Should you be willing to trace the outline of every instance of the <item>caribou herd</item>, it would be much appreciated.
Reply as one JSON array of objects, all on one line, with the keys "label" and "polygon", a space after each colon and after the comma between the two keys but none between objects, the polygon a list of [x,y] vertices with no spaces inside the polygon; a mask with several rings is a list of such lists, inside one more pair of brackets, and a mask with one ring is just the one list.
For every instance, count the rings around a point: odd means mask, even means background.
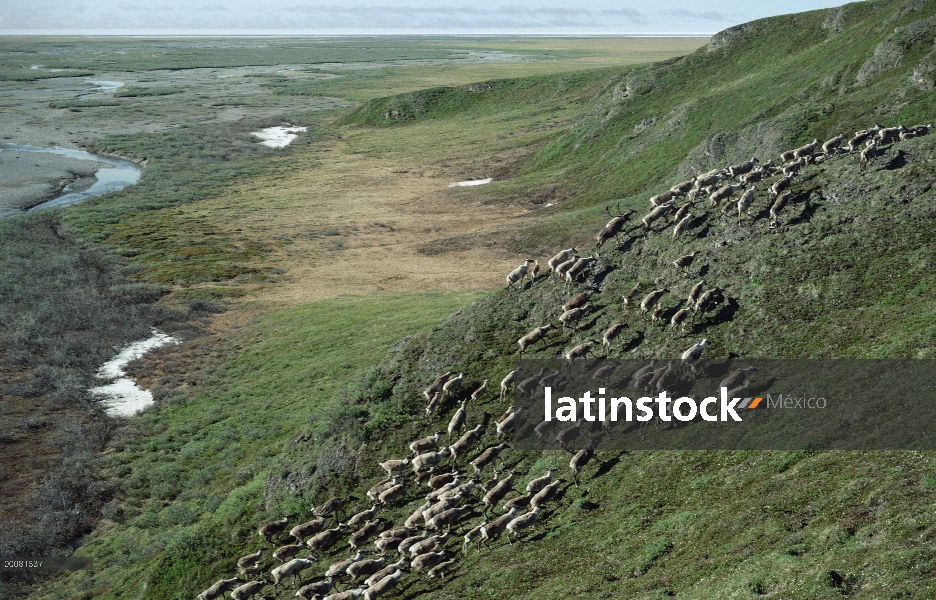
[{"label": "caribou herd", "polygon": [[[506,458],[521,410],[510,407],[491,426],[478,406],[488,391],[489,379],[471,384],[464,373],[444,372],[422,389],[426,408],[417,419],[426,434],[408,443],[409,456],[389,457],[378,464],[387,476],[368,488],[366,504],[352,513],[353,497],[335,497],[314,508],[306,520],[291,514],[264,524],[257,533],[268,544],[279,544],[271,553],[265,545],[235,562],[240,576],[220,580],[197,596],[201,600],[213,600],[230,591],[233,600],[248,600],[270,587],[274,592],[291,581],[299,598],[326,600],[377,599],[419,576],[443,581],[459,568],[460,560],[475,545],[478,551],[504,536],[511,545],[528,530],[549,523],[552,506],[570,485],[577,486],[583,470],[594,457],[599,437],[579,430],[579,422],[559,432],[555,439],[573,455],[569,463],[571,482],[555,477],[556,471],[520,473]],[[933,125],[886,127],[876,126],[848,136],[841,133],[821,144],[818,140],[779,154],[779,165],[754,159],[696,175],[650,198],[651,209],[635,228],[627,229],[635,210],[607,209],[610,219],[597,235],[592,255],[580,256],[574,246],[560,251],[546,261],[546,279],[558,277],[567,290],[601,262],[599,252],[613,239],[620,248],[622,236],[656,234],[655,224],[672,215],[672,241],[690,235],[704,221],[732,212],[737,212],[738,224],[755,224],[751,209],[760,198],[767,198],[768,228],[779,228],[782,211],[797,199],[792,189],[803,169],[835,155],[859,151],[859,170],[866,170],[887,145],[929,133]],[[542,323],[518,339],[519,356],[547,343],[547,338],[571,330],[573,335],[601,297],[593,284],[556,308],[556,322]],[[707,285],[704,278],[695,283],[670,318],[670,328],[681,331],[725,301],[729,290]],[[602,349],[608,357],[630,327],[621,317],[604,330],[601,340],[580,340],[568,350],[550,355],[568,360],[586,359]],[[673,291],[666,286],[640,291],[644,284],[636,282],[627,294],[615,300],[624,316],[634,304],[655,323],[662,320],[664,298]],[[517,382],[517,370],[502,377],[497,400],[549,384],[551,375],[545,370]],[[633,374],[633,385],[641,390],[665,385],[673,371],[673,360],[660,367],[653,362]],[[540,268],[538,260],[530,258],[507,275],[507,293],[524,294],[524,281],[536,284]],[[671,261],[679,277],[689,277],[692,267],[708,257],[695,250]],[[680,360],[697,361],[709,346],[703,338],[682,352]],[[400,525],[385,515],[412,502],[419,504]],[[746,385],[751,369],[733,373],[727,386]],[[305,582],[304,573],[328,564],[318,577]],[[269,577],[248,581],[242,578],[268,570]],[[343,558],[329,560],[328,553],[347,548]],[[451,410],[444,433],[436,421]],[[567,448],[584,433],[587,441],[583,446]],[[264,562],[268,554],[276,564]],[[708,198],[707,208],[699,201]]]}]

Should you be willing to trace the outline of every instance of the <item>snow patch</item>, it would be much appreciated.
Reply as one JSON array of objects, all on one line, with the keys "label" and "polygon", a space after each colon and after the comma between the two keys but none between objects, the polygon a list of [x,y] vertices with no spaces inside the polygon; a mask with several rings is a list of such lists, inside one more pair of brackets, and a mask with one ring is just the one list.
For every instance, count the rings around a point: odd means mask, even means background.
[{"label": "snow patch", "polygon": [[449,187],[473,186],[486,184],[492,182],[492,178],[485,178],[487,179],[476,180],[472,180],[450,183]]},{"label": "snow patch", "polygon": [[305,127],[298,127],[281,126],[266,128],[257,132],[252,132],[251,135],[258,137],[262,140],[260,144],[275,148],[281,148],[287,146],[297,137],[299,132],[304,132],[308,129]]},{"label": "snow patch", "polygon": [[181,341],[155,329],[151,337],[131,344],[109,361],[100,367],[96,375],[99,379],[110,380],[116,380],[108,384],[89,389],[92,394],[103,397],[107,413],[113,416],[128,416],[140,411],[153,403],[152,393],[139,387],[134,381],[126,377],[125,367],[131,361],[141,357],[149,350],[170,344],[177,344]]}]

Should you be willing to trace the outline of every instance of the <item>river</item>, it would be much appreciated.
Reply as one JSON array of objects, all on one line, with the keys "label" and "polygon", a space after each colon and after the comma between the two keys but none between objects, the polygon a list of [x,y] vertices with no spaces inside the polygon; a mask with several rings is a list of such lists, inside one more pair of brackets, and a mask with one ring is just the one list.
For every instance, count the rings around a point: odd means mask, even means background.
[{"label": "river", "polygon": [[0,147],[0,151],[7,151],[41,153],[50,153],[74,159],[94,161],[104,163],[110,166],[95,171],[96,181],[91,187],[83,191],[75,192],[70,192],[67,186],[63,189],[63,194],[52,199],[32,207],[27,212],[72,205],[94,197],[120,190],[127,186],[138,183],[142,174],[141,167],[129,161],[96,155],[84,151],[57,147],[52,148],[14,144],[5,144]]}]

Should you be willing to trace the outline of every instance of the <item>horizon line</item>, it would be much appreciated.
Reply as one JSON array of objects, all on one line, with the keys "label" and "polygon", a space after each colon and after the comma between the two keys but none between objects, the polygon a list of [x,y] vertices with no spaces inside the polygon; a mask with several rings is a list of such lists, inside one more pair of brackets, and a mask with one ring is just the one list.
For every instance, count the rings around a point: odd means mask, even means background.
[{"label": "horizon line", "polygon": [[695,32],[682,33],[664,32],[645,33],[625,32],[570,32],[566,31],[546,32],[504,31],[497,30],[489,31],[456,32],[446,31],[431,32],[421,31],[383,31],[349,30],[345,32],[314,32],[271,30],[218,32],[207,32],[199,30],[188,32],[168,32],[163,30],[143,31],[138,30],[131,33],[115,33],[111,30],[96,30],[89,32],[35,30],[0,30],[0,37],[50,37],[54,36],[85,37],[138,38],[206,37],[361,37],[406,36],[459,37],[481,37],[502,36],[525,37],[671,37],[694,38],[711,37],[717,33]]}]

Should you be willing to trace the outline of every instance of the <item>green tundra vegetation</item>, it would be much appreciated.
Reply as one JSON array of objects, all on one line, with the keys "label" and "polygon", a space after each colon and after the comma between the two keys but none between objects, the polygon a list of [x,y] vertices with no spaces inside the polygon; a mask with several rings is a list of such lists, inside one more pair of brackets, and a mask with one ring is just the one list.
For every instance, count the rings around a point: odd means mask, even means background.
[{"label": "green tundra vegetation", "polygon": [[[778,227],[767,227],[769,202],[763,185],[749,214],[698,207],[699,222],[674,242],[669,224],[647,232],[633,223],[650,209],[646,199],[695,174],[757,157],[763,163],[796,146],[869,127],[928,124],[936,111],[936,5],[915,0],[882,0],[756,21],[720,32],[699,49],[643,65],[594,64],[523,76],[512,62],[506,75],[459,81],[450,66],[439,65],[384,95],[366,93],[397,85],[373,73],[327,88],[325,79],[289,81],[265,74],[274,96],[315,100],[330,94],[349,103],[305,115],[314,129],[286,152],[267,153],[247,144],[250,121],[209,137],[210,123],[149,134],[112,135],[95,142],[96,149],[147,159],[150,173],[139,186],[62,213],[68,232],[106,248],[135,282],[170,290],[168,305],[209,312],[227,301],[230,327],[219,342],[203,334],[182,361],[163,351],[153,379],[162,403],[113,432],[98,475],[112,486],[99,500],[103,517],[75,552],[95,559],[95,569],[32,583],[31,598],[190,598],[221,578],[234,577],[236,559],[259,548],[258,526],[286,514],[304,516],[331,496],[353,495],[352,512],[370,507],[364,492],[384,475],[377,462],[408,455],[407,443],[444,427],[455,405],[446,404],[431,424],[423,421],[421,391],[442,371],[464,372],[466,393],[488,378],[493,387],[515,365],[517,339],[535,326],[556,321],[563,301],[595,284],[594,309],[575,331],[553,333],[529,355],[548,359],[600,334],[613,320],[628,323],[624,343],[634,358],[672,359],[704,336],[712,356],[763,358],[934,358],[936,335],[933,271],[936,135],[895,142],[865,167],[854,153],[835,154],[800,171]],[[462,556],[459,535],[448,544],[459,560],[444,581],[407,574],[395,595],[440,598],[932,598],[936,592],[933,507],[936,500],[936,471],[933,452],[713,451],[604,451],[551,504],[537,527],[512,545],[502,539]],[[492,184],[446,191],[447,199],[492,210],[523,206],[532,214],[501,229],[460,233],[424,244],[422,254],[442,257],[456,248],[492,247],[515,258],[548,257],[571,244],[587,255],[610,209],[637,211],[622,244],[607,243],[585,277],[568,288],[544,275],[516,289],[457,294],[428,291],[333,298],[284,308],[269,299],[295,282],[278,255],[302,256],[300,236],[259,234],[222,206],[274,204],[284,225],[300,216],[291,186],[305,174],[332,175],[332,147],[357,160],[389,160],[406,169],[458,169],[493,156],[511,157]],[[692,285],[701,278],[724,290],[725,302],[681,332],[666,326]],[[518,488],[551,467],[570,480],[567,451],[525,452],[509,448],[501,457],[518,475]],[[622,308],[620,297],[636,285],[670,288],[661,325]],[[415,485],[378,514],[398,524],[423,501],[424,491]],[[494,390],[469,407],[469,425],[500,415],[507,406]],[[186,67],[230,65],[224,52],[197,57],[188,49],[164,57]],[[313,239],[338,256],[353,239],[337,233]],[[340,544],[303,575],[318,575],[348,551]],[[699,253],[687,277],[671,261],[692,251]],[[276,598],[293,597],[294,586],[265,589]],[[518,40],[514,52],[535,47],[537,40]],[[495,443],[491,425],[482,443]]]}]

